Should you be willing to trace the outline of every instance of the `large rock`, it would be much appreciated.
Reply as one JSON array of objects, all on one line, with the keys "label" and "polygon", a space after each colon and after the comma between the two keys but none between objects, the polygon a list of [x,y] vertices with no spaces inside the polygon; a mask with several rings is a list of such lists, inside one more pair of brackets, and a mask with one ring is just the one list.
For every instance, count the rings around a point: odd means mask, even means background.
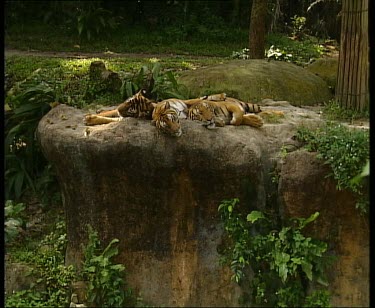
[{"label": "large rock", "polygon": [[270,192],[271,172],[279,156],[281,145],[288,145],[289,150],[297,146],[292,138],[298,125],[315,126],[321,123],[319,115],[310,110],[291,106],[281,101],[282,106],[264,107],[285,111],[285,117],[275,124],[266,124],[260,129],[244,126],[228,126],[209,131],[198,122],[182,121],[183,135],[179,138],[166,137],[146,120],[127,118],[120,122],[86,128],[83,124],[84,112],[64,105],[54,108],[40,121],[37,132],[43,151],[48,159],[56,168],[61,187],[66,214],[68,242],[66,257],[67,264],[80,265],[83,258],[83,245],[87,243],[87,224],[91,224],[98,232],[104,247],[114,238],[120,239],[118,261],[124,264],[127,270],[127,281],[143,299],[146,304],[170,306],[237,306],[242,290],[229,279],[231,274],[228,267],[220,267],[218,249],[222,244],[223,229],[217,211],[218,206],[223,199],[239,197],[245,211],[264,208]]},{"label": "large rock", "polygon": [[312,73],[313,73],[323,79],[328,85],[333,93],[336,86],[337,77],[338,65],[338,57],[334,57],[330,58],[322,58],[318,59],[306,67],[305,69]]},{"label": "large rock", "polygon": [[207,94],[225,92],[230,96],[246,101],[259,101],[266,98],[270,98],[274,100],[285,100],[296,106],[305,105],[311,105],[328,101],[333,97],[325,81],[314,74],[296,65],[280,61],[252,60],[233,60],[226,63],[184,72],[178,79],[179,82],[187,86],[191,91],[191,97],[196,97]]},{"label": "large rock", "polygon": [[360,216],[359,211],[355,207],[356,199],[349,191],[337,191],[334,179],[325,177],[329,172],[329,168],[316,158],[316,153],[310,153],[303,150],[299,150],[287,155],[281,167],[279,182],[279,195],[283,209],[285,218],[298,217],[307,217],[317,211],[321,214],[308,230],[310,236],[329,242],[330,251],[338,257],[330,273],[331,282],[329,288],[332,294],[331,305],[335,307],[369,307],[369,220]]}]

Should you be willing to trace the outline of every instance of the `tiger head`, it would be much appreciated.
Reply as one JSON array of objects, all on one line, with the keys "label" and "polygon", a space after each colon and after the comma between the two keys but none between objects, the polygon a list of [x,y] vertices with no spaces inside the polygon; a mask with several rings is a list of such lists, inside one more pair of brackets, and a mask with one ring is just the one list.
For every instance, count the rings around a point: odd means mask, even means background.
[{"label": "tiger head", "polygon": [[163,132],[171,136],[178,137],[182,135],[182,130],[177,111],[175,109],[171,108],[169,102],[164,102],[157,104],[153,103],[152,123],[159,129]]},{"label": "tiger head", "polygon": [[147,91],[142,89],[134,95],[125,100],[117,109],[119,113],[122,117],[126,117],[147,118],[151,118],[152,112],[154,107],[153,106],[154,101],[146,97]]},{"label": "tiger head", "polygon": [[215,128],[215,116],[213,107],[208,103],[203,101],[201,102],[196,103],[186,110],[189,119],[203,122],[203,124],[206,128],[211,129]]}]

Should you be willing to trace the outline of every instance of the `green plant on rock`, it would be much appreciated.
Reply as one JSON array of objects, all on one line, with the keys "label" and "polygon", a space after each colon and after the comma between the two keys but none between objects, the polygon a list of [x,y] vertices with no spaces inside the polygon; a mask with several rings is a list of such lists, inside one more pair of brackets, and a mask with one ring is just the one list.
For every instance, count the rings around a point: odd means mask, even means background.
[{"label": "green plant on rock", "polygon": [[138,72],[132,76],[124,79],[121,89],[121,93],[123,98],[129,97],[135,94],[140,89],[145,89],[149,93],[151,93],[152,97],[157,101],[173,97],[173,98],[188,99],[188,92],[186,87],[178,83],[173,73],[170,71],[163,72],[159,61],[151,64],[142,66]]},{"label": "green plant on rock", "polygon": [[330,166],[332,172],[327,175],[336,179],[336,186],[338,190],[347,189],[355,194],[359,198],[356,207],[363,213],[367,213],[369,204],[369,197],[368,182],[364,181],[352,181],[353,178],[362,172],[362,170],[369,158],[369,133],[367,130],[355,129],[351,129],[341,124],[328,122],[325,126],[312,131],[304,127],[299,128],[296,136],[298,140],[305,142],[306,150],[318,152],[317,157]]},{"label": "green plant on rock", "polygon": [[[223,200],[218,209],[229,243],[223,252],[223,262],[229,265],[233,273],[232,279],[238,283],[243,284],[246,277],[247,267],[251,268],[254,274],[250,282],[251,291],[251,305],[277,307],[300,307],[313,302],[318,303],[318,293],[321,302],[325,304],[329,302],[329,294],[321,292],[328,284],[325,274],[327,267],[331,265],[333,259],[327,255],[327,244],[321,241],[303,235],[302,231],[305,226],[317,219],[320,213],[316,212],[307,218],[295,218],[290,220],[290,224],[279,228],[265,213],[258,211],[253,211],[246,216],[238,210],[239,199]],[[314,286],[315,291],[308,295],[308,285]]]},{"label": "green plant on rock", "polygon": [[121,307],[126,299],[130,296],[131,292],[130,289],[125,290],[124,273],[125,267],[121,264],[113,264],[111,259],[118,254],[118,248],[113,246],[120,241],[117,239],[113,239],[103,251],[99,252],[100,241],[99,241],[97,232],[93,230],[91,226],[88,224],[89,238],[88,243],[84,251],[85,260],[83,266],[82,275],[82,279],[87,282],[88,286],[87,295],[88,301],[100,307]]}]

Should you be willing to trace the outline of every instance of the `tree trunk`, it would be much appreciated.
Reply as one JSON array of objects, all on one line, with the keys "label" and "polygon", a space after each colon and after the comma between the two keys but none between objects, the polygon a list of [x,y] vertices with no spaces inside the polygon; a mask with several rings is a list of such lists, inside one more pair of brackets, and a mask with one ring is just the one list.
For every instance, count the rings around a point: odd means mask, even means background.
[{"label": "tree trunk", "polygon": [[249,37],[249,55],[250,59],[263,59],[265,56],[265,43],[266,23],[265,25],[267,10],[267,1],[261,0],[254,0],[252,5],[251,12],[250,24]]},{"label": "tree trunk", "polygon": [[363,111],[369,107],[369,86],[368,82],[369,70],[368,45],[368,0],[343,0],[342,5],[341,44],[339,58],[339,62],[337,78],[336,99],[343,108]]}]

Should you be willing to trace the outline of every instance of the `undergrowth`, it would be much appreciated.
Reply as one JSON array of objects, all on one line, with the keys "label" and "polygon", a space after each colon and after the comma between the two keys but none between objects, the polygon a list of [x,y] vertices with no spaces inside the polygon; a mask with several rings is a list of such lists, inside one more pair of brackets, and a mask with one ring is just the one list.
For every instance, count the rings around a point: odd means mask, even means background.
[{"label": "undergrowth", "polygon": [[66,237],[65,224],[62,220],[56,223],[54,230],[43,238],[37,245],[33,251],[28,251],[18,252],[11,250],[11,257],[13,261],[26,263],[30,265],[31,270],[29,274],[35,277],[34,282],[27,289],[16,292],[12,294],[6,294],[5,307],[68,307],[70,302],[71,286],[74,281],[83,280],[87,283],[87,302],[98,307],[122,307],[128,305],[130,306],[137,301],[132,296],[131,289],[126,286],[124,273],[125,267],[121,264],[117,264],[113,263],[112,258],[118,254],[118,249],[114,246],[118,243],[118,239],[113,239],[104,250],[100,250],[100,243],[97,232],[89,226],[88,231],[89,238],[88,243],[84,248],[84,260],[82,269],[79,273],[73,265],[65,266],[65,252],[67,241]]},{"label": "undergrowth", "polygon": [[259,211],[253,211],[245,216],[239,211],[239,199],[223,200],[218,209],[228,238],[226,247],[222,252],[222,263],[229,265],[233,273],[232,279],[241,285],[250,287],[251,293],[243,298],[243,304],[254,306],[277,307],[330,307],[329,302],[330,296],[327,289],[328,283],[325,272],[335,259],[327,254],[327,243],[303,235],[303,229],[319,217],[318,211],[307,218],[293,218],[285,225],[279,226],[273,218]]},{"label": "undergrowth", "polygon": [[32,253],[24,254],[20,261],[30,264],[32,266],[32,270],[30,274],[36,277],[35,283],[32,284],[29,289],[20,291],[13,294],[7,294],[5,305],[7,307],[60,307],[69,305],[69,301],[70,283],[75,279],[75,271],[72,265],[67,267],[64,264],[66,242],[65,225],[63,222],[58,222],[55,226],[55,230],[44,237],[37,247]]},{"label": "undergrowth", "polygon": [[341,107],[339,103],[335,100],[331,100],[324,104],[323,111],[323,116],[328,120],[332,121],[334,120],[349,121],[349,123],[353,123],[354,120],[361,119],[366,118],[364,119],[369,119],[369,110],[366,110],[361,112],[356,110],[348,109]]},{"label": "undergrowth", "polygon": [[330,166],[332,172],[327,175],[336,180],[336,186],[338,190],[342,190],[346,189],[354,193],[358,199],[356,206],[362,214],[367,213],[369,205],[369,194],[368,177],[358,181],[352,181],[356,176],[361,173],[369,158],[369,130],[351,129],[341,124],[329,122],[326,125],[313,131],[303,127],[298,128],[296,138],[305,143],[306,150],[317,152],[317,157],[323,160],[325,164]]}]

